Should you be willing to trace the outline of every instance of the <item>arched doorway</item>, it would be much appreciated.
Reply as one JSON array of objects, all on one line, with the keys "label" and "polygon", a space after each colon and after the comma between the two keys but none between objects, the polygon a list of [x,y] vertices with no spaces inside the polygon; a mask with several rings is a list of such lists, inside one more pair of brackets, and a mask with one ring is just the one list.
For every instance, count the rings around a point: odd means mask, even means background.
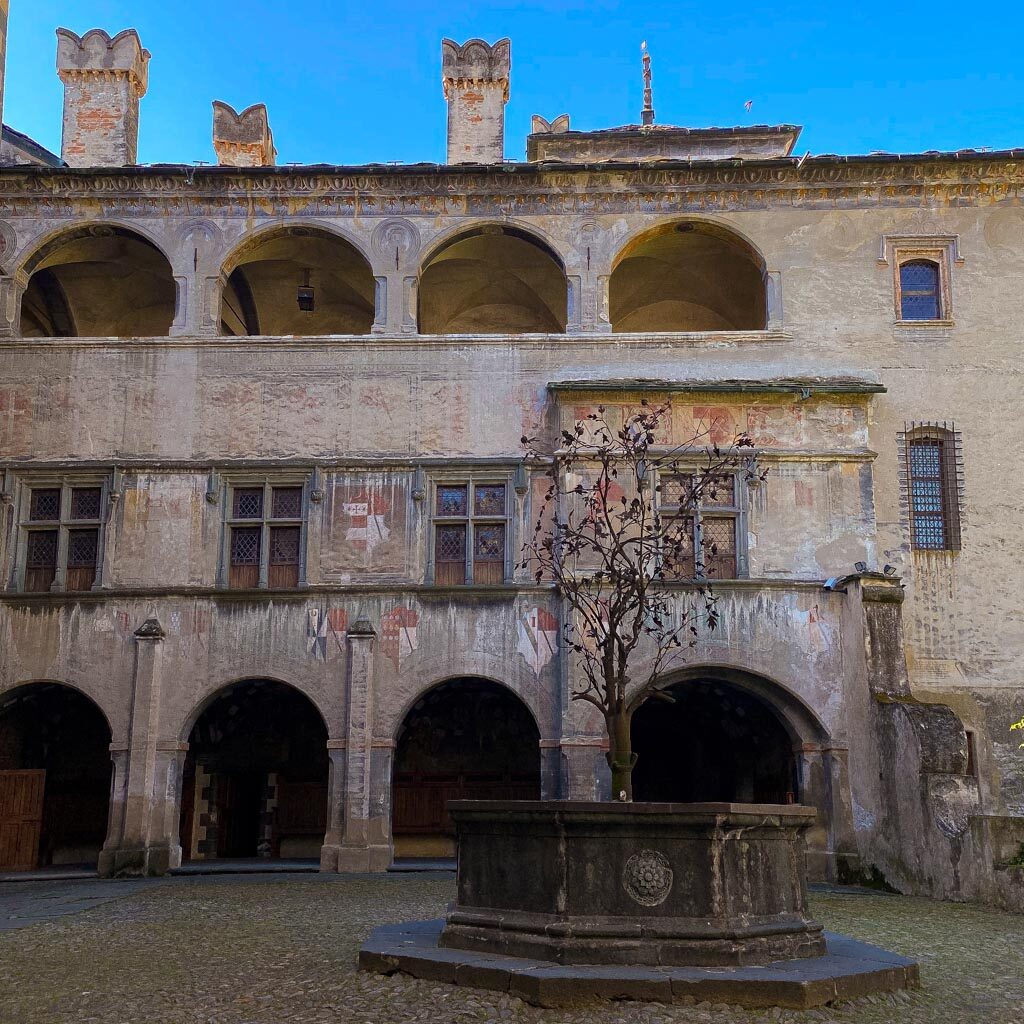
[{"label": "arched doorway", "polygon": [[632,716],[632,742],[637,761],[634,771],[634,798],[639,801],[787,803],[800,800],[793,740],[774,709],[762,697],[724,680],[696,678],[666,688],[674,703],[649,698]]},{"label": "arched doorway", "polygon": [[609,283],[609,311],[613,332],[662,332],[762,330],[766,327],[767,312],[763,261],[753,247],[727,230],[702,222],[685,221],[661,226],[630,242],[618,256]]},{"label": "arched doorway", "polygon": [[176,287],[169,261],[153,243],[129,229],[104,225],[92,225],[68,231],[47,243],[31,257],[25,268],[31,275],[21,303],[21,334],[25,337],[167,337],[175,315]]},{"label": "arched doorway", "polygon": [[449,240],[426,261],[420,275],[418,295],[418,330],[424,334],[565,333],[568,301],[567,280],[560,260],[545,244],[531,234],[509,226],[483,225]]},{"label": "arched doorway", "polygon": [[46,865],[95,865],[106,836],[112,766],[110,753],[111,731],[103,714],[89,698],[69,687],[54,683],[37,683],[18,688],[0,697],[0,870],[29,870]]},{"label": "arched doorway", "polygon": [[425,693],[406,714],[397,738],[393,780],[392,825],[396,857],[452,856],[455,852],[454,827],[445,807],[452,799],[540,799],[540,735],[534,718],[523,702],[504,686],[479,678],[452,679]]},{"label": "arched doorway", "polygon": [[191,730],[183,777],[180,830],[183,861],[231,858],[318,858],[326,830],[328,769],[327,732],[322,716],[309,699],[290,686],[272,680],[250,679],[235,684],[218,694],[200,715]]},{"label": "arched doorway", "polygon": [[369,334],[373,325],[375,305],[375,281],[368,261],[350,242],[326,230],[298,226],[272,230],[244,242],[225,265],[226,282],[222,294],[220,321],[222,335],[304,336]]}]

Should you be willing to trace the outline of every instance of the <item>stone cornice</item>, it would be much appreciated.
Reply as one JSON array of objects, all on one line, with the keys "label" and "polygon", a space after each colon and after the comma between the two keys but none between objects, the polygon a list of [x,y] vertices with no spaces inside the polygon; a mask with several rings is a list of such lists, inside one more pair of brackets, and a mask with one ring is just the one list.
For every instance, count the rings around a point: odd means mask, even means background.
[{"label": "stone cornice", "polygon": [[130,214],[141,215],[140,200],[177,201],[193,212],[210,211],[241,216],[295,214],[294,199],[308,197],[307,213],[335,214],[445,213],[470,215],[482,208],[505,213],[580,214],[608,211],[740,206],[841,204],[853,207],[955,197],[987,204],[1024,195],[1024,149],[990,154],[943,154],[908,157],[831,157],[787,158],[759,161],[659,162],[655,164],[504,164],[489,170],[479,166],[415,165],[320,166],[264,168],[153,166],[116,169],[19,167],[0,170],[0,200],[131,200]]}]

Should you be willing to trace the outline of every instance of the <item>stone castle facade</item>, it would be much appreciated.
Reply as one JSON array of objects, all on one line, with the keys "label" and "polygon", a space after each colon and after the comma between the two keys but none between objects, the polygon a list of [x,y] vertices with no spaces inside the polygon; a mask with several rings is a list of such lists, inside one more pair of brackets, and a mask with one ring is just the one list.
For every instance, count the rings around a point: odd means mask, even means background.
[{"label": "stone castle facade", "polygon": [[751,434],[768,477],[755,488],[738,482],[694,523],[696,551],[706,546],[724,621],[666,679],[680,711],[635,718],[646,798],[800,801],[820,810],[810,861],[814,878],[881,879],[904,891],[1022,905],[1020,873],[1005,867],[1024,838],[1024,765],[1009,730],[1024,703],[1014,426],[1021,365],[1016,325],[1024,260],[1024,152],[799,157],[795,126],[692,130],[651,124],[584,133],[536,116],[524,163],[503,161],[510,41],[442,43],[442,82],[450,113],[446,165],[278,167],[266,107],[214,105],[215,167],[136,164],[136,145],[150,57],[135,34],[58,32],[58,70],[66,90],[61,157],[5,128],[0,173],[0,782],[34,812],[0,818],[9,867],[97,858],[101,874],[166,871],[188,858],[315,855],[325,870],[383,870],[398,856],[451,853],[443,801],[457,795],[607,797],[602,724],[571,698],[574,671],[559,645],[560,605],[516,566],[541,485],[523,459],[521,435],[551,437],[599,404],[621,417],[645,398],[671,402],[670,442]]}]

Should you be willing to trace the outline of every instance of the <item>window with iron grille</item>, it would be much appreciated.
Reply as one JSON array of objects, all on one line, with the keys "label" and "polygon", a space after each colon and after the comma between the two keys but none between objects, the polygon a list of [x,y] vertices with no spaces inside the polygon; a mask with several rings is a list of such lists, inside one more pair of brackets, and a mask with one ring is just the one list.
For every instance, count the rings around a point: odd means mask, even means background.
[{"label": "window with iron grille", "polygon": [[908,424],[900,438],[904,500],[909,523],[911,547],[918,550],[955,551],[961,548],[962,454],[960,437],[953,424],[928,423],[924,424]]},{"label": "window with iron grille", "polygon": [[509,484],[507,480],[468,476],[458,480],[435,481],[434,488],[432,565],[432,582],[438,585],[499,584],[505,582],[508,572],[508,522]]},{"label": "window with iron grille", "polygon": [[294,588],[304,582],[303,561],[305,515],[304,485],[299,482],[238,481],[229,487],[227,529],[227,585],[233,589],[253,589],[260,588],[283,589]]},{"label": "window with iron grille", "polygon": [[101,538],[104,491],[102,484],[77,485],[73,483],[61,482],[28,489],[22,527],[24,535],[22,589],[27,592],[83,591],[92,589],[97,582],[101,551]]},{"label": "window with iron grille", "polygon": [[738,475],[729,473],[705,480],[696,472],[661,473],[658,482],[658,501],[666,579],[706,578],[711,579],[734,579],[746,574],[745,532],[743,526],[742,488]]}]

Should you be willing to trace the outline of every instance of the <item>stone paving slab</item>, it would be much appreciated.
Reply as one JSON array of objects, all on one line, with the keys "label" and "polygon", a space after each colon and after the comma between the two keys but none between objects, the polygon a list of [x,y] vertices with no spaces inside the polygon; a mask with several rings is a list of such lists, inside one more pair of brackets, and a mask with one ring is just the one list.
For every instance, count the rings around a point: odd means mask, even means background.
[{"label": "stone paving slab", "polygon": [[594,1001],[623,999],[663,1003],[704,1001],[756,1008],[776,1006],[807,1010],[839,1000],[917,988],[920,982],[917,962],[900,955],[842,935],[827,933],[828,954],[821,957],[784,961],[759,967],[712,968],[587,965],[558,965],[543,961],[441,947],[438,943],[444,921],[437,919],[380,926],[373,931],[359,953],[360,969],[385,975],[404,974],[427,980],[509,993],[537,1006],[552,1008],[581,1005]]}]

